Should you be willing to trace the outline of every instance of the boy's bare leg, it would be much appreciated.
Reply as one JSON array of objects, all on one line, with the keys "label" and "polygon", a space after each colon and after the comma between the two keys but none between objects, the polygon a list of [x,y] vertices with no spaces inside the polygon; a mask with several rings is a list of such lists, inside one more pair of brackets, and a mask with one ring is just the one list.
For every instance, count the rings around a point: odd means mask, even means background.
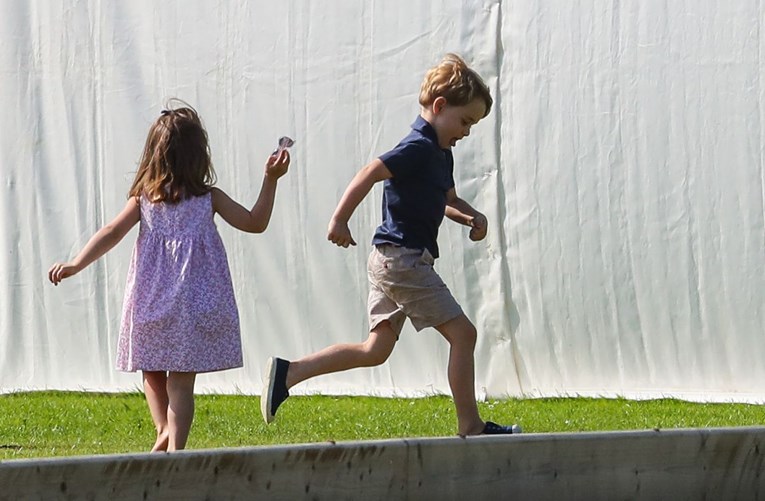
[{"label": "boy's bare leg", "polygon": [[450,350],[448,368],[448,378],[454,401],[458,422],[458,432],[460,436],[481,434],[485,424],[480,418],[475,397],[474,352],[477,336],[476,328],[463,313],[458,317],[436,327],[450,344]]},{"label": "boy's bare leg", "polygon": [[168,406],[167,415],[169,436],[167,450],[172,451],[184,449],[188,438],[194,415],[194,388],[196,373],[170,372],[167,381]]},{"label": "boy's bare leg", "polygon": [[397,337],[388,321],[383,321],[371,331],[366,341],[362,343],[342,344],[332,345],[317,352],[290,363],[286,379],[286,386],[289,388],[307,379],[320,375],[337,372],[359,367],[368,367],[380,365],[388,359],[395,345]]}]

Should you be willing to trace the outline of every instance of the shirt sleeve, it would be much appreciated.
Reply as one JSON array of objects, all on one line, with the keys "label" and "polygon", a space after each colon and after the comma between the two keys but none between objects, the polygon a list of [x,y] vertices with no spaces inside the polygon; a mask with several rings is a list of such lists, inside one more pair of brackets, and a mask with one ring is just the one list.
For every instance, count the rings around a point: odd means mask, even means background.
[{"label": "shirt sleeve", "polygon": [[406,142],[398,145],[393,149],[383,154],[379,158],[385,165],[392,174],[394,178],[404,178],[414,173],[416,167],[428,161],[429,152],[427,146],[416,142]]}]

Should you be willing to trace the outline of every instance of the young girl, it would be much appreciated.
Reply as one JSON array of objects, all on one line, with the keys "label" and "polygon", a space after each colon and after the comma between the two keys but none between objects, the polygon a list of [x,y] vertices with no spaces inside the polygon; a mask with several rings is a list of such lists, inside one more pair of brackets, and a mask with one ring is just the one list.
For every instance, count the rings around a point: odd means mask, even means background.
[{"label": "young girl", "polygon": [[260,233],[266,230],[272,213],[278,179],[287,172],[290,160],[287,149],[279,149],[267,159],[260,195],[250,211],[213,186],[216,179],[210,156],[207,134],[195,110],[182,102],[182,107],[163,110],[150,129],[127,203],[119,215],[95,234],[71,262],[55,263],[47,274],[54,285],[79,272],[111,249],[140,221],[138,237],[129,266],[117,354],[117,370],[133,372],[141,369],[148,406],[158,434],[151,451],[176,451],[185,447],[194,415],[194,386],[197,373],[241,367],[243,363],[238,313],[225,251],[213,219],[216,212],[230,225],[245,232]]},{"label": "young girl", "polygon": [[475,242],[486,237],[488,223],[486,217],[457,195],[454,181],[452,147],[470,133],[471,127],[488,115],[493,102],[487,87],[479,75],[454,54],[447,54],[441,63],[427,71],[421,86],[419,101],[422,110],[412,125],[412,130],[394,149],[380,156],[358,172],[346,189],[329,224],[328,239],[338,246],[356,245],[348,226],[348,221],[355,209],[377,182],[384,182],[382,206],[383,219],[372,240],[373,248],[368,261],[370,289],[368,300],[369,336],[365,343],[337,344],[294,361],[273,357],[268,360],[260,409],[266,422],[272,422],[279,407],[289,395],[289,388],[312,377],[353,368],[379,365],[389,358],[407,317],[418,331],[428,327],[434,327],[450,345],[448,377],[456,409],[459,435],[498,434],[521,433],[519,425],[500,425],[480,418],[475,398],[474,379],[474,351],[477,334],[476,329],[434,269],[434,261],[439,255],[437,240],[438,229],[444,217],[471,228],[469,238]]}]

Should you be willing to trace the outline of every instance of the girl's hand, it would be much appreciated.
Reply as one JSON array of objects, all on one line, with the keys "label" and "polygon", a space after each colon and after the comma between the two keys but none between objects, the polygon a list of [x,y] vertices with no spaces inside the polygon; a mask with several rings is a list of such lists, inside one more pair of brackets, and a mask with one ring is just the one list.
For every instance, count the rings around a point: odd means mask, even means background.
[{"label": "girl's hand", "polygon": [[473,241],[479,241],[485,238],[487,232],[488,226],[488,222],[485,216],[479,213],[477,216],[473,217],[470,223],[471,229],[469,234],[469,238]]},{"label": "girl's hand", "polygon": [[59,283],[64,279],[72,276],[78,273],[80,269],[74,265],[70,263],[56,263],[48,270],[48,277],[51,283],[55,285]]},{"label": "girl's hand", "polygon": [[287,173],[290,162],[290,156],[288,151],[286,149],[282,150],[278,150],[267,159],[265,170],[266,177],[277,179]]},{"label": "girl's hand", "polygon": [[328,240],[337,245],[346,248],[350,245],[353,246],[357,245],[353,238],[349,229],[347,223],[338,221],[333,218],[330,222],[328,229]]}]

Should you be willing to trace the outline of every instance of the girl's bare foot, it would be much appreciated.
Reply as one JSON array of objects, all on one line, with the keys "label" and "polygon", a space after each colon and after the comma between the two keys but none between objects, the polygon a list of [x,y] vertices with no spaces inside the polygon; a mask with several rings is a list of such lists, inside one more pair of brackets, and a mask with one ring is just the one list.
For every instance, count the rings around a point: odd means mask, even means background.
[{"label": "girl's bare foot", "polygon": [[162,432],[158,432],[156,441],[154,445],[151,450],[151,452],[162,452],[167,451],[169,439],[169,433],[166,431]]}]

